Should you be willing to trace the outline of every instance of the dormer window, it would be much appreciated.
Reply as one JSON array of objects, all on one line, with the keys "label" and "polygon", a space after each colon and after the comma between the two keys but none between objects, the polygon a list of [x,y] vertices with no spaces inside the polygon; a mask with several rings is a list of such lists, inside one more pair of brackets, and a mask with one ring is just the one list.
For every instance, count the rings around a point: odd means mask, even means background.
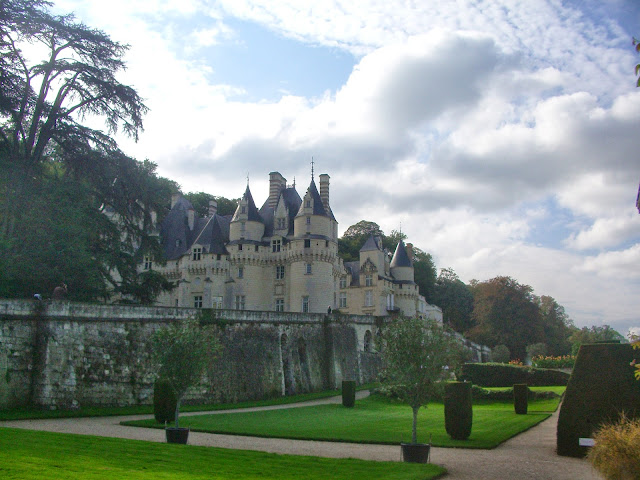
[{"label": "dormer window", "polygon": [[197,261],[201,260],[202,248],[200,247],[194,247],[192,253],[192,259],[193,261]]},{"label": "dormer window", "polygon": [[176,247],[180,247],[181,245],[181,241],[180,239],[176,239],[175,245]]},{"label": "dormer window", "polygon": [[245,214],[246,212],[246,206],[241,206],[241,214]]},{"label": "dormer window", "polygon": [[285,229],[286,227],[286,219],[284,218],[278,218],[277,221],[277,229]]},{"label": "dormer window", "polygon": [[279,239],[277,239],[272,241],[272,252],[276,253],[281,251],[281,240]]},{"label": "dormer window", "polygon": [[311,224],[311,219],[308,215],[306,218],[306,224],[309,225]]},{"label": "dormer window", "polygon": [[306,200],[305,203],[305,208],[311,208],[311,200]]},{"label": "dormer window", "polygon": [[373,278],[371,274],[367,274],[365,277],[365,286],[369,287],[373,285]]},{"label": "dormer window", "polygon": [[144,270],[151,270],[152,266],[152,262],[151,257],[147,256],[145,256],[144,259]]}]

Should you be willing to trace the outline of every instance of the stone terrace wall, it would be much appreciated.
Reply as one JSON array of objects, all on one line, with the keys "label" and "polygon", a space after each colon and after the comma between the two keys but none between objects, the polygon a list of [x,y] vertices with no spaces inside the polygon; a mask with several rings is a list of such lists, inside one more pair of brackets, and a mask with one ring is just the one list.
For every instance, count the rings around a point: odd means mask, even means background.
[{"label": "stone terrace wall", "polygon": [[[152,364],[150,339],[156,330],[167,323],[187,319],[201,312],[194,309],[86,304],[56,301],[0,300],[0,408],[27,405],[49,408],[70,408],[93,405],[131,405],[151,403],[155,370]],[[187,402],[217,402],[238,401],[338,387],[343,379],[354,379],[361,383],[375,380],[380,366],[379,355],[364,351],[364,338],[367,333],[375,335],[377,330],[373,317],[221,310],[216,313],[221,326],[222,354],[200,384],[190,391]]]}]

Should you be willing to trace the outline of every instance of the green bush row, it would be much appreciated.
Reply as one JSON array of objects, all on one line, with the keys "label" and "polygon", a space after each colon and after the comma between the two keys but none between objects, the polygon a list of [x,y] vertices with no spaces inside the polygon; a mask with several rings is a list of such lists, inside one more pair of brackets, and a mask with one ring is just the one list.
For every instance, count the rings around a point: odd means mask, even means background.
[{"label": "green bush row", "polygon": [[476,385],[487,387],[512,387],[514,384],[525,383],[530,386],[562,386],[567,385],[570,375],[560,371],[497,363],[467,363],[462,366],[460,380],[469,381]]}]

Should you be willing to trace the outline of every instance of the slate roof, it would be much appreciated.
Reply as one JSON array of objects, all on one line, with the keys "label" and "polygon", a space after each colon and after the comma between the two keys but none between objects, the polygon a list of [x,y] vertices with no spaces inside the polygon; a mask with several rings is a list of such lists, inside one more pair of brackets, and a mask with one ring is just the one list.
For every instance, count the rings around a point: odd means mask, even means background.
[{"label": "slate roof", "polygon": [[406,248],[404,243],[401,239],[398,244],[390,264],[390,268],[403,267],[411,267],[413,266],[412,262],[407,253]]},{"label": "slate roof", "polygon": [[344,262],[344,266],[349,272],[352,276],[350,286],[359,286],[360,262],[358,261],[351,261],[349,262]]},{"label": "slate roof", "polygon": [[360,252],[373,251],[383,250],[382,249],[382,245],[380,237],[375,237],[371,234],[365,243],[360,250]]},{"label": "slate roof", "polygon": [[247,209],[248,221],[256,221],[262,223],[262,219],[260,215],[253,199],[248,184],[242,198],[243,201],[247,201]]},{"label": "slate roof", "polygon": [[[294,219],[302,203],[302,200],[294,187],[289,187],[282,190],[278,199],[277,205],[282,197],[288,210],[288,230],[287,234],[293,234],[293,225]],[[269,206],[269,199],[267,199],[261,208],[259,214],[265,226],[265,231],[264,236],[272,236],[274,229],[274,221],[275,209]]]},{"label": "slate roof", "polygon": [[190,248],[190,237],[191,232],[188,226],[188,216],[187,211],[193,208],[192,204],[184,197],[180,197],[176,203],[171,209],[161,224],[160,231],[160,237],[165,258],[169,260],[177,258],[184,254]]},{"label": "slate roof", "polygon": [[313,214],[316,215],[327,216],[331,216],[327,212],[323,205],[322,200],[318,191],[314,180],[312,178],[308,191],[310,194],[313,201]]}]

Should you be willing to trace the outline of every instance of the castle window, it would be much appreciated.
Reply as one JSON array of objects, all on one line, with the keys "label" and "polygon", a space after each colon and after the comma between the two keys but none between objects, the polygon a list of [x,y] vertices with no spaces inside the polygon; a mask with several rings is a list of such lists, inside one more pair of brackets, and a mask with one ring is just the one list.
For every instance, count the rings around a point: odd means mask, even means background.
[{"label": "castle window", "polygon": [[245,214],[246,212],[246,206],[242,206],[241,209],[241,214]]},{"label": "castle window", "polygon": [[305,207],[307,208],[311,208],[311,199],[310,201],[309,199],[305,201]]},{"label": "castle window", "polygon": [[325,247],[328,248],[329,246],[329,241],[327,241],[329,240],[325,241]]},{"label": "castle window", "polygon": [[341,277],[340,280],[340,289],[345,289],[347,286],[347,278],[345,277]]},{"label": "castle window", "polygon": [[371,274],[367,274],[365,277],[365,285],[366,287],[370,287],[373,286],[373,278]]},{"label": "castle window", "polygon": [[238,274],[237,278],[243,278],[244,270],[244,268],[242,267],[238,267]]},{"label": "castle window", "polygon": [[280,279],[278,280],[284,279],[285,273],[285,266],[283,265],[279,265],[277,266],[276,267],[276,279]]},{"label": "castle window", "polygon": [[310,239],[305,239],[304,242],[304,248],[310,248],[311,246],[311,244]]},{"label": "castle window", "polygon": [[178,307],[179,305],[179,300],[177,299],[175,299],[175,307]]},{"label": "castle window", "polygon": [[245,308],[245,296],[243,295],[236,295],[235,298],[235,309],[238,310],[244,310]]},{"label": "castle window", "polygon": [[192,253],[192,260],[197,261],[201,260],[202,248],[200,247],[194,247]]},{"label": "castle window", "polygon": [[305,266],[305,274],[312,274],[312,264],[310,263],[306,263]]},{"label": "castle window", "polygon": [[212,308],[217,309],[222,309],[223,307],[223,297],[221,296],[216,296],[212,297]]},{"label": "castle window", "polygon": [[216,260],[219,261],[221,260],[221,254],[217,254],[216,256]]},{"label": "castle window", "polygon": [[306,218],[306,224],[309,225],[311,224],[311,219],[308,215]]},{"label": "castle window", "polygon": [[281,240],[277,239],[272,241],[272,252],[280,252],[281,250]]},{"label": "castle window", "polygon": [[286,227],[286,219],[284,218],[278,218],[277,221],[277,228],[280,229],[285,229]]},{"label": "castle window", "polygon": [[347,306],[347,297],[346,292],[342,292],[340,293],[339,304],[339,308],[346,308]]},{"label": "castle window", "polygon": [[194,308],[202,308],[202,296],[194,296]]},{"label": "castle window", "polygon": [[303,296],[302,299],[302,311],[303,313],[307,313],[310,311],[309,296]]},{"label": "castle window", "polygon": [[367,352],[371,352],[372,350],[372,335],[370,330],[365,331],[364,342],[364,351]]},{"label": "castle window", "polygon": [[280,298],[279,298],[275,300],[275,311],[278,312],[284,312],[284,299]]},{"label": "castle window", "polygon": [[151,257],[147,256],[145,256],[144,259],[144,270],[151,270],[152,268],[152,262]]},{"label": "castle window", "polygon": [[259,246],[257,245],[256,244],[254,249],[256,253],[257,252],[259,251]]},{"label": "castle window", "polygon": [[365,291],[365,305],[366,307],[370,307],[373,306],[373,292],[372,290],[369,290]]},{"label": "castle window", "polygon": [[243,246],[242,244],[238,244],[238,251],[242,251],[243,250]]}]

